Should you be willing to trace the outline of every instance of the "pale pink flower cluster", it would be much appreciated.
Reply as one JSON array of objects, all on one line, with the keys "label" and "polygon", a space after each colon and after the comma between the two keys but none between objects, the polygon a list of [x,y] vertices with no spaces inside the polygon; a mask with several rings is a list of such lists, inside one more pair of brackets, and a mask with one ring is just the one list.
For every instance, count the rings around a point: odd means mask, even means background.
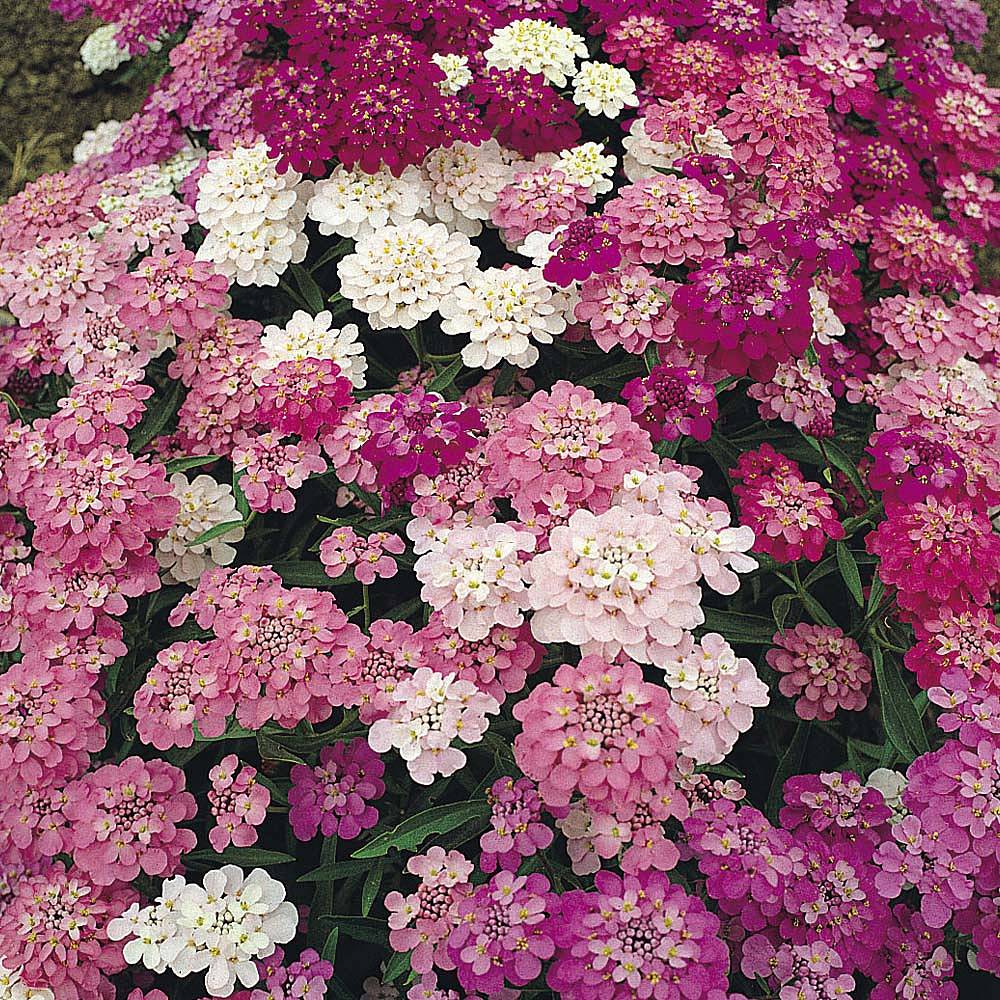
[{"label": "pale pink flower cluster", "polygon": [[748,659],[737,656],[725,638],[716,633],[708,633],[698,643],[688,638],[664,666],[664,680],[671,694],[671,717],[678,729],[679,751],[699,764],[720,764],[733,748],[740,735],[752,728],[754,709],[765,707],[769,702],[767,685],[759,679],[753,665]]},{"label": "pale pink flower cluster", "polygon": [[758,401],[758,412],[762,420],[780,419],[815,437],[830,437],[833,432],[832,420],[836,405],[830,384],[818,366],[803,359],[794,359],[779,364],[775,373],[769,381],[755,383],[749,386],[747,392],[750,397]]},{"label": "pale pink flower cluster", "polygon": [[443,621],[467,640],[483,640],[495,624],[515,628],[523,622],[523,612],[527,605],[525,578],[525,554],[535,550],[535,536],[508,524],[491,524],[486,526],[474,525],[453,529],[442,546],[421,556],[414,569],[422,585],[421,598],[442,615]]},{"label": "pale pink flower cluster", "polygon": [[427,667],[421,667],[397,685],[391,696],[393,705],[388,717],[375,721],[368,734],[369,746],[379,754],[394,749],[398,751],[414,781],[423,785],[430,785],[437,775],[450,776],[466,764],[466,755],[452,744],[455,738],[469,744],[480,742],[488,727],[487,715],[499,712],[499,703],[468,681],[445,676]]},{"label": "pale pink flower cluster", "polygon": [[240,766],[240,762],[236,754],[229,754],[208,772],[211,784],[208,796],[215,824],[209,832],[209,841],[216,851],[221,852],[231,844],[238,847],[247,847],[257,842],[258,838],[257,828],[265,819],[271,798],[270,790],[257,780],[257,769],[249,765]]},{"label": "pale pink flower cluster", "polygon": [[585,509],[576,510],[565,524],[550,531],[550,550],[536,556],[529,565],[531,584],[527,597],[535,613],[531,621],[533,635],[541,642],[570,642],[585,651],[612,659],[621,652],[642,663],[665,664],[671,650],[682,641],[685,629],[692,629],[705,620],[700,606],[699,571],[689,546],[675,534],[667,518],[616,506],[597,516]]}]

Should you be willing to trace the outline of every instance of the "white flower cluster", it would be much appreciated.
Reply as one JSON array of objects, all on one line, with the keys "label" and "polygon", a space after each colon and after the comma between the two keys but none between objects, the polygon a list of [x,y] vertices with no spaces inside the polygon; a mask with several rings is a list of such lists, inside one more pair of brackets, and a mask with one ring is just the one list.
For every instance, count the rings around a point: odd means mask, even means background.
[{"label": "white flower cluster", "polygon": [[[586,142],[581,145],[561,151],[551,162],[555,168],[563,172],[567,182],[588,188],[592,194],[602,194],[611,191],[613,187],[612,178],[618,161],[614,155],[606,154],[604,146],[595,142]],[[540,156],[535,162],[544,162],[544,158]]]},{"label": "white flower cluster", "polygon": [[513,179],[514,165],[494,138],[478,146],[462,141],[430,151],[422,165],[429,189],[430,214],[453,230],[462,232],[471,237],[479,235],[495,204],[500,191]]},{"label": "white flower cluster", "polygon": [[829,344],[845,334],[845,327],[830,305],[828,294],[815,285],[809,289],[809,294],[814,337],[820,344]]},{"label": "white flower cluster", "polygon": [[430,225],[419,218],[400,226],[388,226],[359,240],[353,253],[342,259],[338,265],[341,293],[359,309],[367,313],[373,329],[401,328],[410,329],[431,316],[456,288],[473,276],[480,252],[463,233],[450,233],[444,224]]},{"label": "white flower cluster", "polygon": [[84,163],[95,157],[103,155],[111,151],[122,128],[122,122],[112,119],[100,123],[92,129],[84,131],[79,142],[75,146],[72,154],[74,163],[79,164]]},{"label": "white flower cluster", "polygon": [[478,272],[441,304],[442,332],[452,335],[470,335],[470,343],[462,349],[462,359],[467,366],[490,369],[505,360],[521,368],[528,368],[538,360],[539,352],[534,342],[548,344],[566,329],[571,299],[562,291],[548,284],[538,268],[511,267],[507,269],[493,268]]},{"label": "white flower cluster", "polygon": [[431,55],[432,60],[445,74],[446,79],[438,85],[439,90],[446,96],[456,95],[472,81],[473,77],[468,65],[468,57],[460,54],[436,54]]},{"label": "white flower cluster", "polygon": [[155,903],[141,908],[137,902],[108,924],[107,933],[112,941],[126,940],[123,957],[131,966],[140,964],[157,974],[169,970],[180,978],[204,971],[206,991],[213,997],[231,996],[238,981],[249,989],[261,979],[254,960],[269,957],[278,945],[291,941],[297,931],[298,915],[295,905],[285,900],[285,888],[261,869],[254,869],[247,877],[239,867],[228,865],[206,874],[202,885],[190,884],[180,875],[166,880]]},{"label": "white flower cluster", "polygon": [[307,204],[314,185],[291,168],[281,175],[276,168],[277,161],[268,156],[266,143],[261,142],[251,147],[235,147],[225,155],[210,158],[205,172],[199,180],[196,207],[200,223],[209,231],[197,255],[199,259],[213,262],[217,269],[240,285],[275,285],[289,264],[303,261],[309,243],[303,229]]},{"label": "white flower cluster", "polygon": [[29,986],[23,982],[21,978],[20,969],[8,969],[0,958],[0,1000],[54,1000],[54,993],[49,989]]},{"label": "white flower cluster", "polygon": [[333,360],[356,388],[364,388],[366,383],[367,361],[363,352],[363,346],[359,341],[360,331],[354,323],[339,329],[331,327],[332,313],[326,309],[314,317],[298,309],[285,326],[269,325],[264,328],[260,345],[266,356],[259,362],[262,370],[272,370],[285,361],[298,361],[308,358]]},{"label": "white flower cluster", "polygon": [[[169,583],[191,583],[197,580],[206,569],[230,565],[236,557],[236,551],[232,546],[243,539],[244,531],[231,485],[218,483],[212,476],[205,474],[197,475],[192,482],[181,472],[170,477],[173,495],[181,505],[175,524],[158,543],[156,557]],[[196,539],[211,529],[237,521],[234,527],[203,542],[195,543]]]},{"label": "white flower cluster", "polygon": [[330,177],[316,183],[313,194],[307,205],[307,217],[317,222],[320,234],[359,239],[388,225],[401,225],[413,219],[430,205],[429,191],[419,169],[409,165],[397,179],[384,165],[375,175],[337,165]]},{"label": "white flower cluster", "polygon": [[550,83],[563,88],[576,71],[575,59],[587,59],[589,53],[584,39],[569,28],[538,19],[523,18],[498,29],[491,35],[490,46],[483,54],[488,66],[500,69],[522,69],[533,74],[542,74]]},{"label": "white flower cluster", "polygon": [[626,107],[635,107],[639,104],[635,83],[628,71],[622,67],[616,67],[606,63],[589,61],[582,64],[574,80],[573,89],[573,101],[579,107],[585,108],[590,116],[602,115],[611,118],[617,117]]},{"label": "white flower cluster", "polygon": [[117,45],[115,38],[120,28],[114,23],[105,23],[94,30],[84,41],[80,49],[80,57],[85,68],[95,76],[116,69],[131,58],[129,53]]}]

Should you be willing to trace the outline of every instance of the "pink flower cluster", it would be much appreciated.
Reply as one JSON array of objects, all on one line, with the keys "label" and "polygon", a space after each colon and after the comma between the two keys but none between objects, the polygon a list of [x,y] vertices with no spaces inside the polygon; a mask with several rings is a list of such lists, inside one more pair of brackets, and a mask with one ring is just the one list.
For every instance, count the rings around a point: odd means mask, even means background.
[{"label": "pink flower cluster", "polygon": [[385,765],[369,748],[365,741],[361,739],[322,748],[317,766],[295,765],[291,771],[292,786],[289,792],[289,820],[296,837],[301,840],[310,840],[320,831],[324,837],[337,836],[345,840],[354,839],[377,823],[379,814],[372,802],[381,797],[386,789],[382,780]]},{"label": "pink flower cluster", "polygon": [[796,463],[777,452],[769,445],[763,444],[758,450],[745,452],[731,475],[740,482],[732,489],[738,500],[741,521],[753,528],[756,539],[753,550],[766,553],[779,562],[793,562],[803,557],[815,562],[821,558],[828,540],[844,539],[844,529],[834,509],[832,498],[819,484],[807,481]]}]

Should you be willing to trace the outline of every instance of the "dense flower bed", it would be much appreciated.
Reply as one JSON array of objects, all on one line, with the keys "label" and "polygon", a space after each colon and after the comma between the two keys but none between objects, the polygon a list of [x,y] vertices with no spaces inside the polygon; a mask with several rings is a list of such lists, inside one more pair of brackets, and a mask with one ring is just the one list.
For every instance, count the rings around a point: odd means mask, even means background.
[{"label": "dense flower bed", "polygon": [[35,180],[0,209],[0,759],[0,999],[5,1000],[391,1000],[517,1000],[952,1000],[986,996],[1000,967],[1000,543],[1000,298],[978,280],[974,252],[1000,229],[1000,94],[954,59],[952,44],[981,42],[986,20],[973,0],[508,0],[54,0],[61,13],[105,20],[80,53],[94,73],[126,73],[131,59],[155,80],[140,113],[85,133],[71,169]]}]

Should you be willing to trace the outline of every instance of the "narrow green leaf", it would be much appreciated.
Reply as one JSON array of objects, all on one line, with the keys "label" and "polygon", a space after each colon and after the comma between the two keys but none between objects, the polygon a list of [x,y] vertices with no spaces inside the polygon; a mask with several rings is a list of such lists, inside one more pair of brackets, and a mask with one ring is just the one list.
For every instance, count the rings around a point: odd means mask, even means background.
[{"label": "narrow green leaf", "polygon": [[494,397],[503,396],[507,394],[513,385],[519,373],[520,369],[506,362],[503,362],[494,384],[493,393]]},{"label": "narrow green leaf", "polygon": [[803,721],[799,721],[792,739],[776,768],[769,792],[765,812],[773,822],[775,822],[783,802],[783,790],[785,781],[793,775],[798,773],[803,759],[811,725]]},{"label": "narrow green leaf", "polygon": [[303,298],[315,315],[325,309],[325,295],[308,270],[301,265],[292,264],[290,269]]},{"label": "narrow green leaf", "polygon": [[386,963],[384,971],[383,981],[387,983],[392,983],[409,976],[411,969],[410,952],[395,952],[390,960]]},{"label": "narrow green leaf", "polygon": [[337,927],[341,933],[355,940],[380,945],[387,941],[388,927],[385,921],[371,918],[342,915],[324,915],[317,921],[323,926]]},{"label": "narrow green leaf", "polygon": [[647,373],[651,373],[656,366],[660,364],[660,360],[658,348],[656,343],[652,342],[645,348],[643,355],[643,359],[646,367]]},{"label": "narrow green leaf", "polygon": [[455,379],[465,366],[461,356],[453,361],[431,381],[427,387],[428,391],[440,393],[452,385]]},{"label": "narrow green leaf", "polygon": [[836,627],[836,623],[819,601],[806,591],[802,590],[797,595],[810,615],[817,623],[831,627]]},{"label": "narrow green leaf", "polygon": [[859,607],[864,607],[864,596],[858,567],[853,555],[843,542],[837,542],[835,551],[837,562],[842,577],[850,593]]},{"label": "narrow green leaf", "polygon": [[339,927],[334,926],[328,935],[321,951],[321,958],[332,963],[335,961],[340,932]]},{"label": "narrow green leaf", "polygon": [[177,381],[172,384],[165,397],[160,400],[154,409],[148,410],[144,418],[129,434],[129,446],[131,451],[137,454],[163,430],[179,409],[184,388],[181,382]]},{"label": "narrow green leaf", "polygon": [[166,471],[168,475],[207,465],[220,460],[220,456],[214,455],[209,455],[205,456],[191,456],[172,460],[166,464]]},{"label": "narrow green leaf", "polygon": [[361,903],[361,912],[364,917],[368,916],[380,889],[384,872],[385,860],[380,858],[369,870],[362,888]]},{"label": "narrow green leaf", "polygon": [[328,249],[310,268],[310,272],[314,272],[330,262],[337,259],[342,256],[351,251],[354,245],[354,241],[345,239],[338,244]]},{"label": "narrow green leaf", "polygon": [[792,603],[795,599],[795,595],[787,593],[783,593],[774,598],[771,605],[773,617],[779,632],[783,632],[786,619]]},{"label": "narrow green leaf", "polygon": [[867,615],[871,615],[878,606],[884,593],[884,586],[880,577],[876,574],[873,578],[865,611]]},{"label": "narrow green leaf", "polygon": [[881,648],[875,646],[871,652],[882,706],[882,720],[886,735],[894,747],[910,762],[918,755],[929,751],[928,740],[916,708],[900,672],[898,663],[894,660],[886,661]]},{"label": "narrow green leaf", "polygon": [[243,522],[247,522],[250,514],[250,509],[249,504],[243,491],[239,484],[239,480],[242,476],[242,472],[238,472],[234,467],[232,478],[232,487],[236,504],[236,508],[241,516]]},{"label": "narrow green leaf", "polygon": [[312,587],[327,587],[335,585],[335,581],[327,575],[323,566],[319,562],[303,561],[276,562],[271,568],[282,577],[283,582],[289,586]]},{"label": "narrow green leaf", "polygon": [[417,851],[430,835],[446,833],[473,819],[486,819],[491,811],[486,801],[468,801],[459,803],[436,806],[421,812],[405,820],[395,828],[380,835],[352,854],[353,859],[375,858],[385,856],[393,848],[402,851]]},{"label": "narrow green leaf", "polygon": [[246,869],[257,867],[262,868],[295,862],[296,858],[291,855],[281,852],[252,848],[230,847],[220,853],[207,850],[193,852],[185,857],[185,862],[207,863],[213,867],[218,867],[225,864],[233,864]]},{"label": "narrow green leaf", "polygon": [[225,534],[234,529],[243,525],[243,520],[233,520],[216,525],[202,533],[187,545],[192,546],[205,543]]},{"label": "narrow green leaf", "polygon": [[333,882],[366,872],[370,867],[370,863],[364,860],[346,859],[321,866],[301,876],[297,881],[302,883]]},{"label": "narrow green leaf", "polygon": [[763,617],[740,613],[723,611],[709,608],[704,611],[705,621],[701,628],[701,632],[718,632],[731,642],[767,645],[771,644],[775,630],[773,622],[769,619]]},{"label": "narrow green leaf", "polygon": [[262,732],[257,732],[257,745],[262,759],[288,762],[294,764],[305,764],[304,760],[282,745]]}]

